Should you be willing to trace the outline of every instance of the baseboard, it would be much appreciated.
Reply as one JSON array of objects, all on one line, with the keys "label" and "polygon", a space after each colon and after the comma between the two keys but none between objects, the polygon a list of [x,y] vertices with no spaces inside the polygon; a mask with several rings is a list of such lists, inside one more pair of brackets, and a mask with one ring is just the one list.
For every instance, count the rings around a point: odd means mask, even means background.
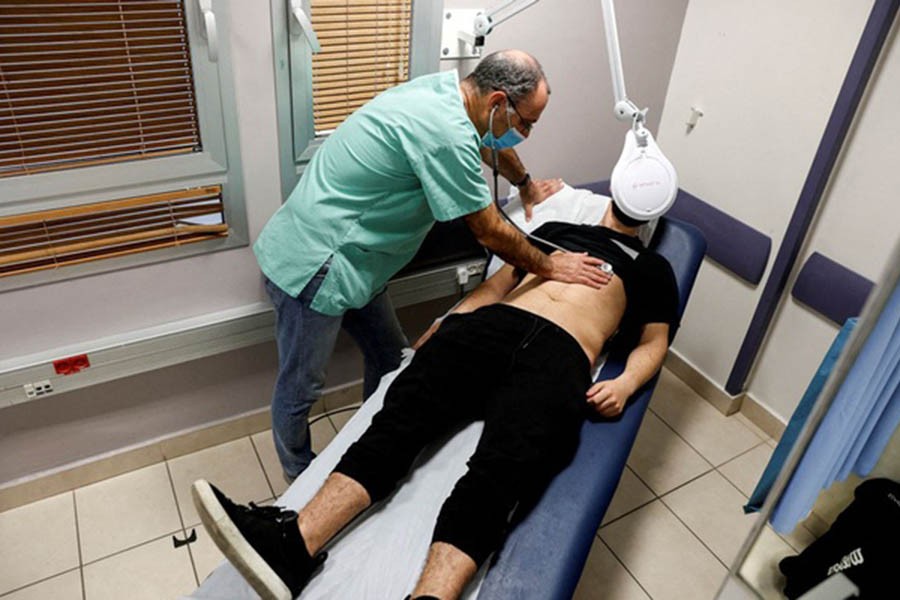
[{"label": "baseboard", "polygon": [[[63,493],[160,462],[264,431],[271,427],[270,410],[265,407],[219,421],[176,432],[166,436],[104,454],[90,457],[0,485],[0,512]],[[311,416],[343,407],[360,401],[362,397],[362,381],[355,381],[328,389],[311,411]]]},{"label": "baseboard", "polygon": [[747,393],[743,393],[737,396],[732,396],[678,353],[670,349],[665,362],[665,366],[724,415],[728,416],[740,412],[767,435],[776,440],[780,439],[786,427],[779,417],[770,412],[767,407]]},{"label": "baseboard", "polygon": [[740,407],[740,412],[772,438],[776,441],[780,439],[786,428],[786,424],[778,417],[769,411],[762,403],[755,399],[749,394],[744,394],[742,403]]},{"label": "baseboard", "polygon": [[674,350],[670,349],[665,360],[665,366],[674,374],[726,416],[736,413],[740,410],[744,395],[732,396],[716,383]]}]

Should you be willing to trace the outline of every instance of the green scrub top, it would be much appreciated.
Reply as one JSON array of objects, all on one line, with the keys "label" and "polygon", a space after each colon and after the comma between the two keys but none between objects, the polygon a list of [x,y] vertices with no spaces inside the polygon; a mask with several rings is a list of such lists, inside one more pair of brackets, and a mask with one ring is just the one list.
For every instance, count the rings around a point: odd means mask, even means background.
[{"label": "green scrub top", "polygon": [[263,273],[282,290],[296,298],[322,265],[331,257],[330,268],[310,307],[326,315],[341,315],[345,310],[365,306],[414,255],[435,221],[447,221],[483,209],[493,201],[481,169],[480,138],[463,105],[456,71],[423,76],[386,91],[356,111],[322,143],[289,197],[265,226],[253,248]]}]

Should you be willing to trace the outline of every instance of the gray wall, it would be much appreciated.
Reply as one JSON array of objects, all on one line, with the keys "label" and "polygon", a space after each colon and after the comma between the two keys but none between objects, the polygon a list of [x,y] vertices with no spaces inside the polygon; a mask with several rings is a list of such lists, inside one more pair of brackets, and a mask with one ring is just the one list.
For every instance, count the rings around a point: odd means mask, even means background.
[{"label": "gray wall", "polygon": [[[274,375],[275,354],[271,344],[185,364],[3,410],[0,428],[0,483],[99,454],[114,451],[267,405]],[[247,248],[6,293],[2,296],[0,360],[84,344],[96,339],[265,300],[252,251]],[[542,62],[554,89],[550,106],[531,139],[522,148],[522,156],[536,177],[562,177],[573,184],[607,178],[619,153],[626,128],[612,117],[612,91],[608,70],[600,4],[594,0],[543,1],[502,26],[488,39],[487,51],[516,46],[534,53]],[[232,49],[250,233],[253,240],[280,202],[269,2],[232,2]],[[650,125],[654,130],[660,118],[687,0],[632,0],[618,3],[618,17],[629,95],[642,106],[651,106]],[[333,359],[328,385],[337,385],[361,378],[360,358],[354,347],[342,337]],[[401,311],[410,337],[453,302],[453,298]],[[485,7],[482,3],[447,1],[448,8]],[[466,74],[475,65],[462,64],[459,69]]]}]

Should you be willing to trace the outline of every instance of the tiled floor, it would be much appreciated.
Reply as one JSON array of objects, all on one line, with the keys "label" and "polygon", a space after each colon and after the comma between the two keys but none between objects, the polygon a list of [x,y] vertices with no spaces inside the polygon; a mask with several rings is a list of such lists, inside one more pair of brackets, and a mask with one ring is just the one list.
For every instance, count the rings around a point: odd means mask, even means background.
[{"label": "tiled floor", "polygon": [[[191,592],[223,558],[202,529],[190,499],[189,484],[200,476],[214,480],[240,501],[268,502],[285,491],[269,432],[263,432],[0,513],[0,600],[23,600],[51,598],[62,600],[173,599]],[[740,416],[724,417],[667,370],[662,376],[614,498],[596,538],[575,599],[712,599],[754,521],[740,510],[773,450],[773,440]],[[801,549],[813,538],[803,529],[783,539],[768,530],[759,546],[765,550],[756,559],[760,584],[775,598],[774,559]],[[351,413],[342,413],[320,419],[312,426],[314,450],[326,446]],[[173,537],[182,539],[195,530],[198,541],[175,549]]]}]

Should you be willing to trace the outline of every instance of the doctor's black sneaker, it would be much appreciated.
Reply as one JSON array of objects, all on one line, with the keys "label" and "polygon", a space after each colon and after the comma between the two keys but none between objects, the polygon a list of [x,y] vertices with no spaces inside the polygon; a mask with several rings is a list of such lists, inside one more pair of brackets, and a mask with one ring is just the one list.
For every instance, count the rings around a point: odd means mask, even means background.
[{"label": "doctor's black sneaker", "polygon": [[310,556],[298,527],[296,512],[273,506],[258,507],[252,503],[248,506],[236,504],[210,483],[202,479],[194,482],[192,489],[193,500],[204,526],[217,546],[259,595],[264,600],[293,600],[327,557],[327,553],[319,553],[314,558]]}]

